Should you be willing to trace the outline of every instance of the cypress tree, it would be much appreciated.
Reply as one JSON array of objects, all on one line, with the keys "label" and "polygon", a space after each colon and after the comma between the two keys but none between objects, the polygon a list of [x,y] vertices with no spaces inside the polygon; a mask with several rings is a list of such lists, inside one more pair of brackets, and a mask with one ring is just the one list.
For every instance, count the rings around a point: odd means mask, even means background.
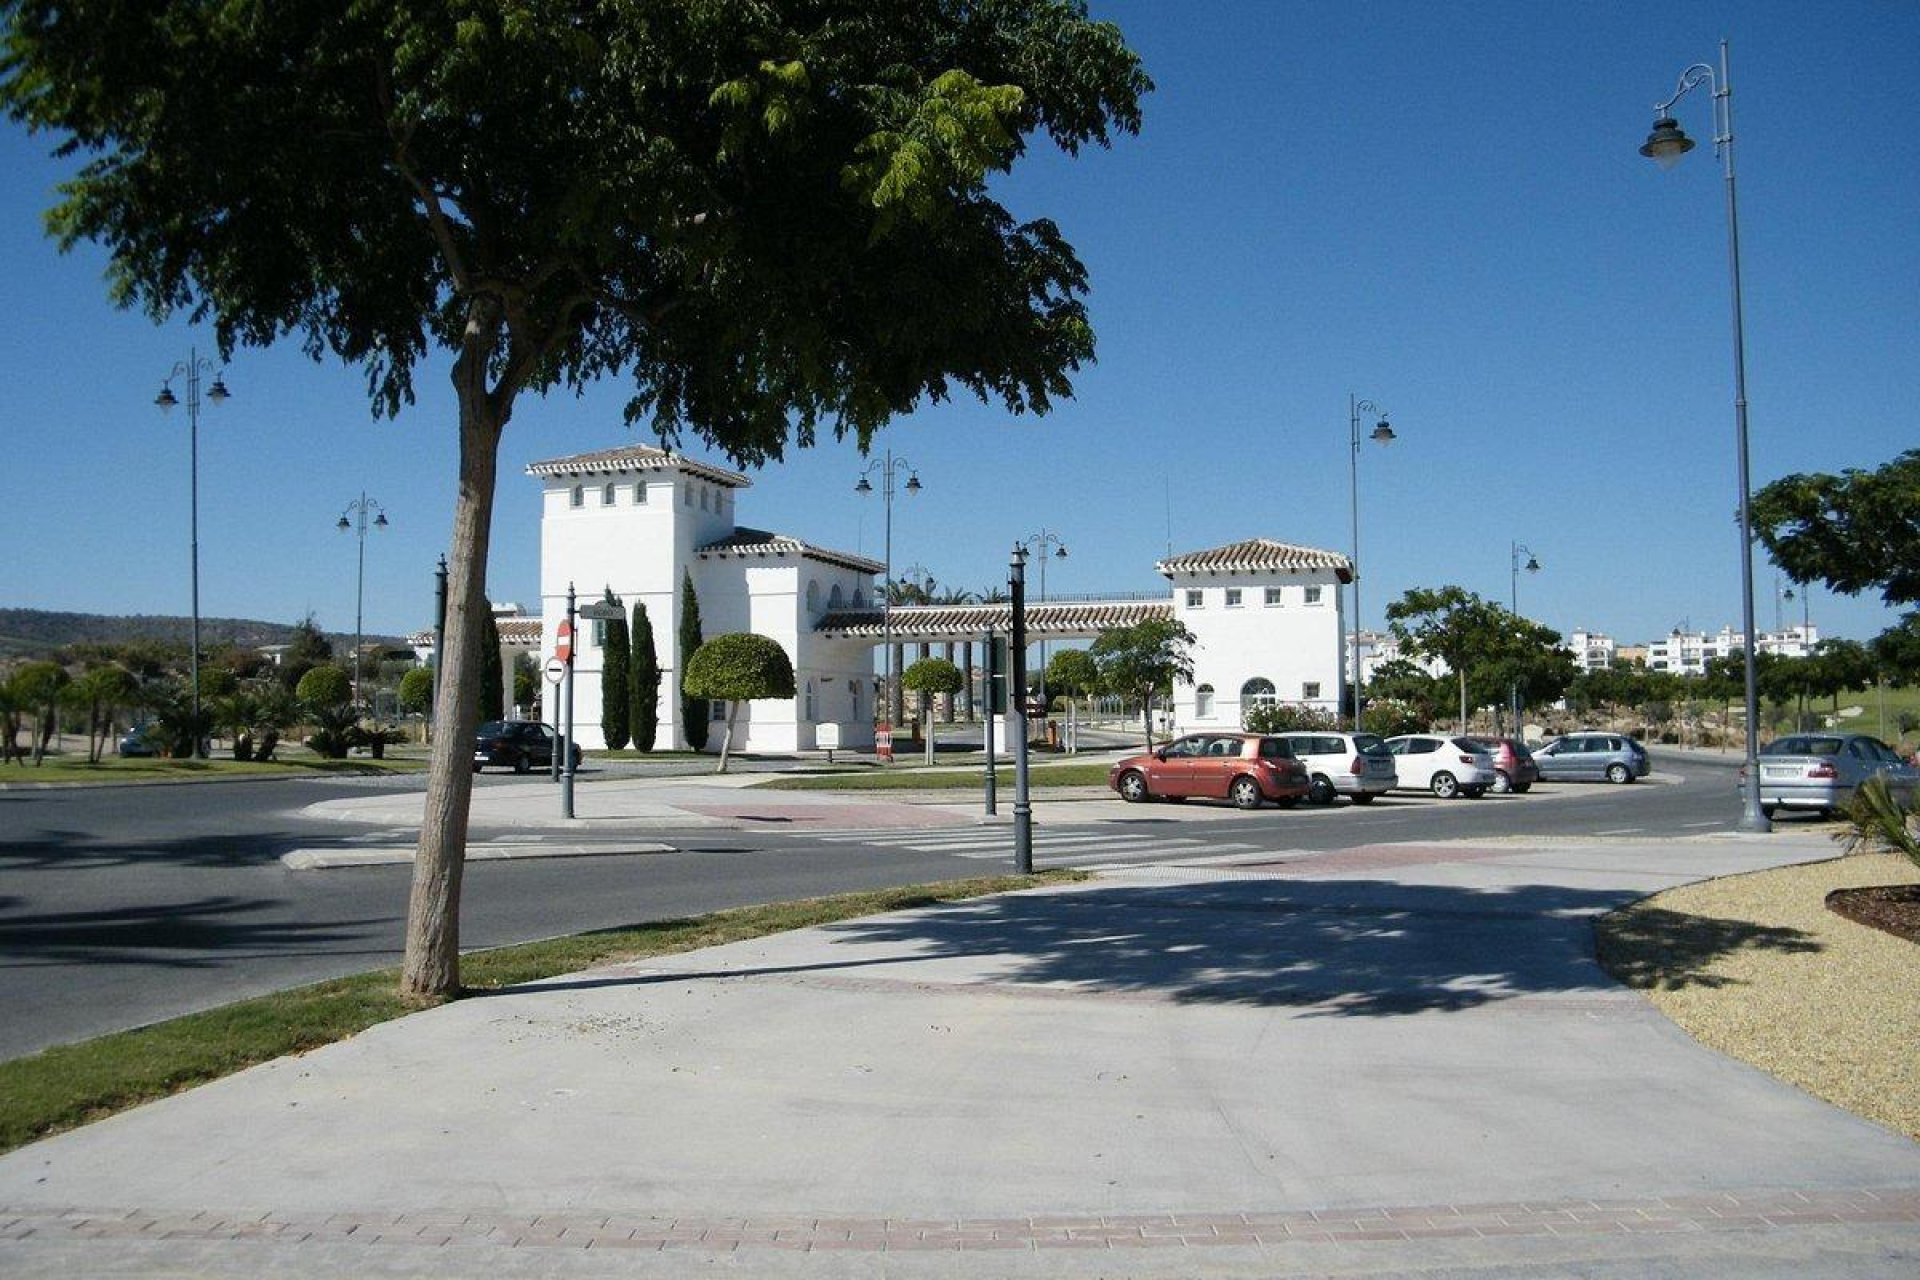
[{"label": "cypress tree", "polygon": [[661,678],[653,629],[644,602],[637,602],[632,610],[630,687],[632,743],[640,752],[651,752],[655,747],[658,725],[658,700]]},{"label": "cypress tree", "polygon": [[504,672],[501,653],[501,640],[496,618],[490,605],[482,613],[480,621],[482,644],[481,687],[479,691],[479,717],[482,722],[504,719]]},{"label": "cypress tree", "polygon": [[[610,750],[624,750],[630,738],[630,712],[631,706],[629,637],[625,617],[606,619],[603,650],[601,723],[606,747]],[[618,607],[620,602],[608,587],[605,594],[605,603]]]},{"label": "cypress tree", "polygon": [[683,569],[683,582],[681,590],[681,617],[678,631],[677,678],[679,693],[683,736],[691,750],[700,751],[705,749],[709,733],[708,704],[706,699],[690,697],[686,694],[684,684],[686,667],[690,658],[703,642],[699,605],[689,571]]}]

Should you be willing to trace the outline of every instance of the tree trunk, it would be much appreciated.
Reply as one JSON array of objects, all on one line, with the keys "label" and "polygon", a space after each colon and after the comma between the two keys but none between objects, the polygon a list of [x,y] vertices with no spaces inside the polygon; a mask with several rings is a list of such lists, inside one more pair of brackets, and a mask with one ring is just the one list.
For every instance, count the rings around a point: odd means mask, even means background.
[{"label": "tree trunk", "polygon": [[1468,715],[1466,675],[1463,668],[1458,675],[1459,697],[1459,733],[1463,735],[1468,732],[1467,719]]},{"label": "tree trunk", "polygon": [[716,773],[723,774],[728,772],[731,743],[739,700],[735,699],[728,701],[728,711],[722,748]]},{"label": "tree trunk", "polygon": [[445,649],[435,695],[434,723],[440,728],[433,745],[422,826],[414,864],[401,987],[404,996],[434,1000],[457,994],[459,987],[459,910],[472,781],[472,740],[478,722],[479,684],[483,662],[482,618],[488,607],[485,584],[500,435],[510,412],[511,398],[497,404],[486,392],[486,345],[471,339],[456,362],[453,376],[460,405],[459,483],[449,555]]}]

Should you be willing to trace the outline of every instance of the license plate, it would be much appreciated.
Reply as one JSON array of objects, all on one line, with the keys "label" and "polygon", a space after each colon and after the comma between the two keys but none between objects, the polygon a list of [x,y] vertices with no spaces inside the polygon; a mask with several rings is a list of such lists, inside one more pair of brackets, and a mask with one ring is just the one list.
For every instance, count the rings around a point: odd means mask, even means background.
[{"label": "license plate", "polygon": [[1802,775],[1798,768],[1791,766],[1770,766],[1762,765],[1761,776],[1765,778],[1796,778]]}]

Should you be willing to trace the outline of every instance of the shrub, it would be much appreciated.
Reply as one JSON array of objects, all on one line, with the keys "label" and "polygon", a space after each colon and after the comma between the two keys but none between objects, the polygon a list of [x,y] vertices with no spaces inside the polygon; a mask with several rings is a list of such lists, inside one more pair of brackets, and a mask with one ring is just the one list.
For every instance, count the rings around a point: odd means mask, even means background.
[{"label": "shrub", "polygon": [[1248,732],[1269,733],[1297,730],[1338,730],[1339,720],[1330,712],[1322,709],[1292,704],[1275,703],[1256,706],[1244,715],[1244,727]]}]

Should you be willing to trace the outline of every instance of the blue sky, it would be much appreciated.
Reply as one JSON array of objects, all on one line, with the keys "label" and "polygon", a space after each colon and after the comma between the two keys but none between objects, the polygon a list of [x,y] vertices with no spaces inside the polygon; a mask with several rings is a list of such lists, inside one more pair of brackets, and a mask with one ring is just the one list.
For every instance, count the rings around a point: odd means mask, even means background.
[{"label": "blue sky", "polygon": [[[1350,551],[1348,395],[1383,405],[1400,439],[1359,458],[1364,623],[1407,588],[1453,583],[1506,602],[1513,543],[1525,543],[1544,568],[1519,582],[1520,611],[1563,631],[1590,627],[1629,642],[1739,622],[1732,367],[1723,186],[1705,88],[1675,109],[1700,148],[1667,174],[1635,153],[1684,67],[1731,48],[1754,484],[1796,471],[1875,467],[1916,442],[1911,395],[1920,378],[1919,6],[1908,2],[1473,4],[1093,0],[1093,13],[1119,22],[1156,81],[1141,135],[1069,161],[1042,145],[999,190],[1015,213],[1058,220],[1089,266],[1100,362],[1078,378],[1078,397],[1038,420],[967,402],[927,408],[896,423],[877,442],[911,464],[925,489],[894,501],[894,563],[973,590],[1002,579],[1013,542],[1048,531],[1070,548],[1047,572],[1051,593],[1157,590],[1156,558],[1258,536]],[[38,218],[62,169],[46,157],[52,141],[0,124],[0,370],[10,391],[0,505],[11,516],[0,606],[184,615],[188,608],[187,422],[151,407],[162,378],[209,334],[110,306],[98,249],[56,254]],[[430,623],[433,566],[452,524],[455,419],[442,361],[419,376],[420,401],[394,422],[373,419],[358,369],[310,362],[292,345],[238,353],[225,375],[235,398],[200,419],[202,612],[354,627],[355,546],[334,522],[364,490],[392,521],[366,544],[366,629],[398,634]],[[621,425],[622,383],[611,379],[584,396],[521,401],[503,445],[489,592],[532,605],[538,593],[537,484],[522,473],[529,461],[644,439]],[[839,549],[881,554],[883,503],[852,492],[864,462],[850,444],[827,443],[755,474],[738,519]],[[1827,633],[1869,638],[1896,617],[1874,598],[1842,599],[1816,587],[1810,616]],[[1762,559],[1755,578],[1760,626],[1775,623],[1775,576]]]}]

